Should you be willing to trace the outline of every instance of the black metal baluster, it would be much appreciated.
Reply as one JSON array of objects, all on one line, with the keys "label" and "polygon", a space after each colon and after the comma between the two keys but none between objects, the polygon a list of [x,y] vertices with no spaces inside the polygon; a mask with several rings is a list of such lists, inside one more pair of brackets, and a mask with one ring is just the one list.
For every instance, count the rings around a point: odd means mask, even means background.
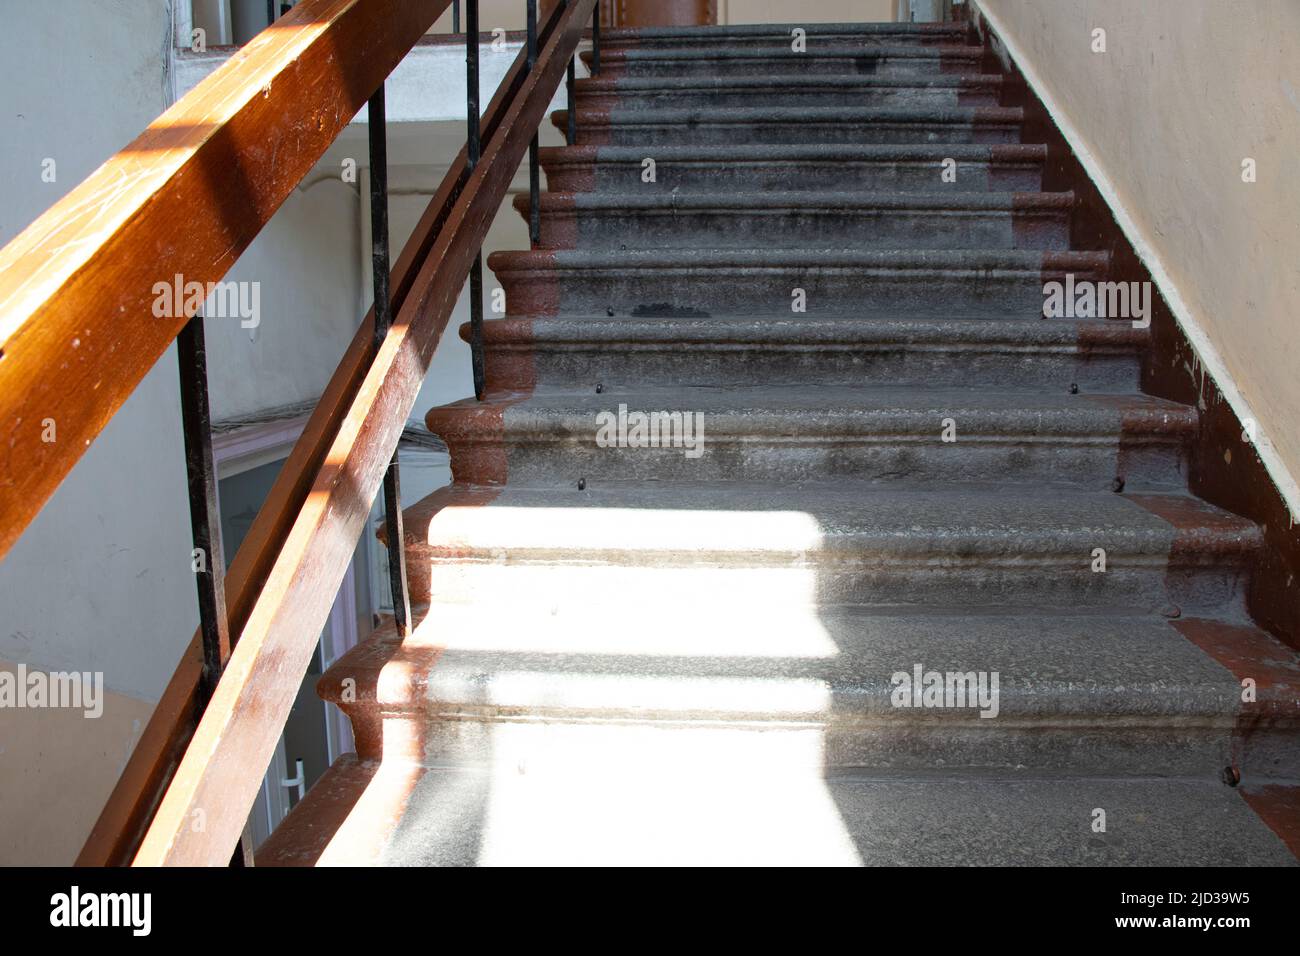
[{"label": "black metal baluster", "polygon": [[203,653],[202,689],[205,703],[215,689],[231,650],[224,587],[225,566],[220,537],[215,469],[211,443],[203,317],[197,312],[177,336],[182,418],[192,532],[194,547],[199,552],[202,567],[196,574]]},{"label": "black metal baluster", "polygon": [[[479,97],[479,64],[478,7],[477,0],[468,0],[466,10],[467,15],[466,38],[467,84],[467,167],[471,174],[476,167],[481,155]],[[469,277],[470,293],[471,334],[470,338],[473,384],[476,399],[483,400],[485,387],[482,303],[482,254],[480,249],[471,265]]]},{"label": "black metal baluster", "polygon": [[460,0],[453,0],[452,9],[452,33],[457,35],[460,31]]},{"label": "black metal baluster", "polygon": [[383,482],[383,488],[390,588],[393,598],[395,623],[400,636],[406,637],[411,631],[411,615],[405,555],[405,542],[400,490],[399,451],[395,448]]},{"label": "black metal baluster", "polygon": [[273,25],[276,19],[276,0],[267,0],[267,5],[268,25]]},{"label": "black metal baluster", "polygon": [[[535,247],[540,240],[540,218],[539,195],[540,186],[539,169],[539,135],[535,130],[529,148],[529,173],[530,195],[529,231],[531,244]],[[535,65],[537,54],[537,0],[527,0],[527,72],[530,76]]]},{"label": "black metal baluster", "polygon": [[567,120],[566,143],[571,146],[576,144],[575,78],[576,52],[568,63],[566,80],[567,94]]},{"label": "black metal baluster", "polygon": [[[377,353],[387,336],[391,323],[387,169],[385,88],[382,83],[368,102],[368,128],[370,163],[370,187],[372,262],[374,294],[374,344]],[[404,547],[405,543],[400,495],[399,454],[396,447],[383,481],[383,489],[389,577],[395,620],[399,635],[404,637],[410,633],[411,616]]]},{"label": "black metal baluster", "polygon": [[[224,579],[225,565],[220,533],[216,473],[212,449],[203,317],[200,311],[192,317],[177,336],[177,347],[183,432],[193,545],[201,556],[201,568],[195,571],[203,658],[199,690],[200,709],[204,709],[214,693],[232,649],[226,604]],[[253,866],[252,831],[247,826],[231,858],[231,866]]]},{"label": "black metal baluster", "polygon": [[600,2],[597,2],[593,10],[592,33],[593,37],[592,52],[592,62],[591,75],[598,75],[600,71]]}]

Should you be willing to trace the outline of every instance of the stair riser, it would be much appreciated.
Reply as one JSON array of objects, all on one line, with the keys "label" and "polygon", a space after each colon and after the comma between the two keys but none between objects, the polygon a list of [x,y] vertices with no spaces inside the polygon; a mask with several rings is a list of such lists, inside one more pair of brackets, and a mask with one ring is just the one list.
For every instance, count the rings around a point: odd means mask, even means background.
[{"label": "stair riser", "polygon": [[785,52],[768,56],[724,57],[719,56],[658,58],[602,56],[600,77],[614,79],[625,76],[638,77],[696,76],[700,77],[796,75],[865,75],[884,74],[899,75],[972,74],[982,72],[982,54],[940,52],[932,48],[919,48],[907,54],[900,52],[864,52],[860,54],[840,56],[821,53],[814,55]]},{"label": "stair riser", "polygon": [[734,89],[630,90],[577,92],[577,102],[581,117],[588,110],[626,109],[751,107],[759,103],[767,106],[856,107],[965,107],[998,106],[1000,91],[997,86],[977,87],[879,85],[875,86],[809,86],[805,88],[778,87],[767,89],[750,85]]},{"label": "stair riser", "polygon": [[[658,774],[698,779],[700,771],[734,774],[860,769],[912,772],[979,772],[983,771],[1062,772],[1116,776],[1188,776],[1214,779],[1231,762],[1232,719],[1160,722],[1141,717],[1091,724],[1041,717],[1031,722],[1003,716],[986,720],[953,711],[917,719],[915,710],[899,709],[877,721],[794,721],[761,729],[739,723],[729,727],[725,715],[701,727],[686,721],[650,722],[632,713],[613,723],[589,722],[560,710],[542,712],[530,721],[466,719],[410,711],[382,717],[382,754],[387,759],[405,759],[431,766],[448,764],[507,768],[514,774],[569,776],[596,768],[655,767]],[[362,758],[380,756],[359,751]]]},{"label": "stair riser", "polygon": [[700,343],[669,345],[554,346],[540,343],[511,349],[490,343],[484,357],[489,388],[513,390],[535,387],[654,386],[689,385],[862,385],[880,381],[909,386],[1066,389],[1076,383],[1082,392],[1136,390],[1141,369],[1135,353],[1084,353],[1076,349],[1059,352],[962,349],[941,349],[903,345],[792,347],[770,345],[734,346]]},{"label": "stair riser", "polygon": [[507,552],[478,555],[464,548],[455,563],[445,563],[421,543],[407,548],[412,600],[491,604],[507,598],[520,606],[553,607],[607,606],[616,615],[650,602],[673,601],[689,606],[709,607],[728,602],[806,606],[818,604],[864,604],[924,608],[957,604],[982,607],[1107,608],[1154,614],[1174,604],[1185,614],[1230,614],[1240,612],[1247,575],[1237,563],[1169,569],[1162,560],[1136,563],[1117,551],[1109,553],[1106,573],[1090,571],[1091,553],[1082,548],[1077,561],[1058,556],[1046,562],[1026,560],[1011,542],[1000,562],[972,556],[953,565],[953,556],[937,555],[932,562],[907,562],[892,554],[846,554],[838,561],[814,557],[776,567],[757,555],[748,565],[744,555],[730,555],[722,567],[712,558],[696,566],[668,566],[660,554],[628,555],[625,564],[606,564],[597,557],[571,553],[531,557]]},{"label": "stair riser", "polygon": [[778,241],[785,247],[821,247],[842,245],[862,249],[1013,249],[1066,250],[1069,244],[1069,215],[1067,210],[1039,211],[1022,210],[989,211],[844,209],[750,211],[742,210],[678,210],[674,211],[547,209],[542,217],[541,246],[547,248],[660,248],[715,247],[752,248],[754,244]]},{"label": "stair riser", "polygon": [[1007,164],[980,162],[959,162],[953,183],[942,183],[940,162],[868,162],[842,161],[782,163],[743,162],[711,163],[687,163],[656,160],[656,182],[644,183],[642,163],[546,164],[547,188],[559,192],[624,192],[636,190],[659,193],[684,192],[784,191],[794,188],[807,189],[920,192],[941,187],[955,192],[1036,191],[1042,187],[1042,164]]},{"label": "stair riser", "polygon": [[[785,318],[805,314],[810,317],[911,316],[943,315],[976,318],[1030,317],[1042,314],[1045,282],[1058,278],[1045,272],[926,269],[881,269],[805,266],[775,266],[771,268],[736,266],[694,269],[561,267],[531,271],[495,268],[496,276],[506,290],[507,307],[513,315],[606,314],[614,316],[702,316],[744,314]],[[803,289],[805,312],[794,312],[798,289]],[[1076,280],[1100,281],[1100,274],[1075,273]]]},{"label": "stair riser", "polygon": [[[901,481],[910,486],[958,481],[1046,483],[1068,488],[1107,490],[1117,474],[1124,474],[1129,489],[1174,489],[1187,481],[1182,445],[1175,443],[1128,448],[1121,454],[1118,439],[1095,438],[1090,444],[1064,445],[1026,439],[971,436],[954,444],[942,444],[937,436],[905,439],[847,437],[834,441],[815,436],[777,441],[759,437],[710,436],[707,416],[701,456],[689,459],[682,448],[601,448],[590,438],[540,442],[506,440],[507,474],[512,483],[534,487],[570,485],[579,477],[591,480],[677,480],[690,481],[763,480],[804,481],[847,476],[885,483]],[[449,440],[456,481],[484,480],[476,471],[479,446]],[[494,453],[499,446],[491,445],[484,450]]]},{"label": "stair riser", "polygon": [[[587,145],[643,146],[704,145],[798,145],[813,141],[825,144],[1009,144],[1021,142],[1021,128],[1019,123],[945,123],[874,120],[825,123],[793,122],[677,123],[661,124],[638,121],[634,112],[623,112],[625,118],[614,124],[603,123],[597,118],[580,117],[577,127],[577,143]],[[563,129],[566,122],[556,121],[556,127]]]}]

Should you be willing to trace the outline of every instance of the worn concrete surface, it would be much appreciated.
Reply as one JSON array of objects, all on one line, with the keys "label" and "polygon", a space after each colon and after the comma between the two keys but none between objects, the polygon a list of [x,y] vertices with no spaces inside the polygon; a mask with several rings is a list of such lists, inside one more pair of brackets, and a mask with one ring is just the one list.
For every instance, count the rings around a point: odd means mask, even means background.
[{"label": "worn concrete surface", "polygon": [[[1197,410],[1142,396],[1136,371],[1149,334],[1126,321],[1042,319],[1044,281],[1105,279],[1108,254],[1068,245],[1069,195],[1040,195],[1043,149],[1022,143],[1019,114],[961,100],[963,90],[989,90],[980,49],[925,30],[825,28],[798,54],[774,27],[624,35],[602,53],[603,76],[582,86],[578,146],[546,152],[545,248],[490,257],[507,309],[486,323],[488,395],[431,411],[428,425],[449,440],[457,482],[406,510],[409,574],[423,624],[405,641],[386,628],[333,665],[318,689],[350,712],[363,762],[346,761],[286,824],[282,859],[305,862],[324,819],[340,829],[320,859],[409,864],[1288,864],[1300,765],[1300,668],[1293,653],[1250,624],[1242,599],[1264,542],[1259,528],[1188,494],[1184,445],[1198,427]],[[706,437],[700,449],[598,445],[596,415],[619,408],[700,415]],[[914,672],[998,677],[997,702],[897,697],[898,676]]]}]

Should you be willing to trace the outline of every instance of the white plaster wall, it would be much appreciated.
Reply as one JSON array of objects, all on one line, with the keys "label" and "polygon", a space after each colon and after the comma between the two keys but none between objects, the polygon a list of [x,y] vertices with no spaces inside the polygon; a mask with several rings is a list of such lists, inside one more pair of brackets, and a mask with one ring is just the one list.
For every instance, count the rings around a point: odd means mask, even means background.
[{"label": "white plaster wall", "polygon": [[209,388],[213,419],[217,421],[314,399],[320,395],[351,340],[362,314],[359,274],[360,241],[358,183],[344,183],[336,171],[319,167],[292,194],[227,275],[226,281],[258,282],[261,322],[254,328],[244,328],[238,319],[209,319],[204,326],[209,356]]},{"label": "white plaster wall", "polygon": [[[135,696],[155,696],[178,656],[195,598],[186,555],[190,548],[174,352],[170,349],[73,471],[0,566],[0,658],[41,665],[105,669],[109,686]],[[171,39],[167,0],[95,3],[77,1],[75,13],[62,5],[16,4],[6,8],[0,47],[6,78],[0,89],[0,241],[8,241],[146,126],[165,107],[165,50]],[[43,156],[56,160],[57,182],[48,185],[39,178]]]},{"label": "white plaster wall", "polygon": [[[0,564],[0,660],[48,669],[99,670],[112,691],[104,718],[67,720],[65,712],[0,712],[0,863],[71,863],[138,736],[143,719],[171,671],[198,618],[188,558],[190,544],[174,348],[145,379]],[[166,105],[166,50],[171,30],[166,0],[78,1],[66,4],[6,4],[0,50],[5,80],[0,86],[0,242],[6,242],[144,128]],[[55,159],[57,182],[41,182],[41,160]]]},{"label": "white plaster wall", "polygon": [[[0,658],[49,666],[103,666],[110,687],[127,694],[155,700],[198,621],[193,578],[189,568],[190,539],[174,347],[164,356],[89,450],[0,566]],[[7,241],[155,118],[165,106],[165,51],[170,32],[166,0],[93,3],[77,0],[85,9],[80,18],[52,6],[34,5],[15,10],[0,37],[0,57],[12,71],[13,82],[0,85],[0,209],[4,217],[0,240]],[[316,398],[349,342],[360,316],[358,187],[334,176],[306,178],[226,278],[260,283],[261,323],[251,334],[232,318],[207,321],[211,407],[216,420]],[[57,183],[41,183],[41,158],[57,160]]]},{"label": "white plaster wall", "polygon": [[[1075,129],[1106,187],[1113,190],[1140,254],[1168,283],[1166,295],[1208,369],[1228,394],[1240,416],[1257,419],[1260,453],[1295,509],[1300,462],[1300,191],[1295,184],[1295,164],[1300,152],[1300,3],[1290,0],[1077,0],[1067,3],[978,0],[1039,82],[1059,120]],[[1256,160],[1257,182],[1242,182],[1242,160]],[[1092,30],[1106,31],[1106,53],[1092,52]]]},{"label": "white plaster wall", "polygon": [[[0,711],[0,863],[71,863],[198,622],[174,346],[146,377],[0,564],[0,661],[48,669],[102,670],[115,713],[83,721],[70,733],[65,713]],[[0,243],[7,242],[157,117],[170,102],[169,49],[172,28],[167,0],[70,0],[58,3],[6,3],[0,45],[5,81],[0,86]],[[316,398],[351,338],[360,316],[358,185],[309,175],[227,277],[261,283],[261,323],[253,339],[234,319],[207,322],[212,411],[219,419]],[[56,183],[41,182],[42,159],[56,160]]]}]

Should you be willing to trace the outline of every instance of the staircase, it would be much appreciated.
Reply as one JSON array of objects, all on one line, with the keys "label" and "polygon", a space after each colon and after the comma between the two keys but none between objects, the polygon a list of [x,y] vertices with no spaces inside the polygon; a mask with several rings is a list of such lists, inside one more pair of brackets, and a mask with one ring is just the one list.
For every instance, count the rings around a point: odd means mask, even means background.
[{"label": "staircase", "polygon": [[[542,151],[547,180],[539,247],[489,258],[510,312],[485,324],[488,395],[432,410],[427,426],[450,445],[455,482],[406,512],[411,592],[424,620],[405,641],[385,627],[331,668],[318,690],[352,717],[359,755],[337,763],[257,856],[259,864],[349,862],[400,864],[1294,864],[1300,677],[1296,654],[1250,623],[1243,593],[1263,538],[1255,525],[1188,495],[1187,466],[1198,410],[1141,394],[1138,370],[1149,332],[1124,319],[1043,319],[1043,283],[1106,279],[1107,253],[1070,247],[1073,195],[1040,192],[1046,147],[1021,141],[1021,111],[999,106],[1007,82],[961,24],[811,26],[805,52],[792,51],[789,27],[609,30],[598,77],[578,82],[578,146]],[[702,441],[602,447],[597,430],[621,410],[633,444],[636,413],[677,412],[673,427],[702,422]],[[971,675],[970,698],[928,694],[929,673]]]}]

